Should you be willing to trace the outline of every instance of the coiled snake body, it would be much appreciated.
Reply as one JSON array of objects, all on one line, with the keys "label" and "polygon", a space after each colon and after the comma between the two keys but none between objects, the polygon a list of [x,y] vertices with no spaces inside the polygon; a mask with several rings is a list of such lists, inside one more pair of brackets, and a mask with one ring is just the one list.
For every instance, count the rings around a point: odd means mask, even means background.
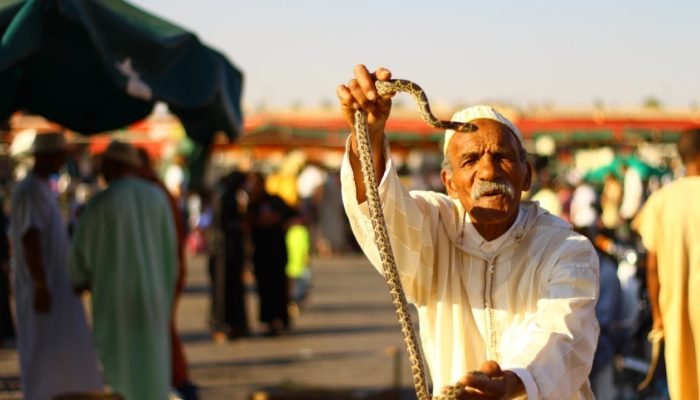
[{"label": "coiled snake body", "polygon": [[[415,388],[419,400],[449,400],[456,399],[458,395],[465,390],[462,386],[449,386],[441,396],[433,397],[429,394],[425,379],[425,372],[424,363],[408,309],[408,304],[400,280],[380,203],[375,175],[375,171],[371,155],[367,122],[367,114],[361,110],[356,110],[354,125],[361,167],[366,191],[366,195],[376,243],[380,254],[385,277],[401,327],[411,364]],[[419,106],[421,115],[427,124],[438,129],[451,129],[462,132],[470,132],[474,130],[474,124],[439,120],[432,115],[426,95],[418,85],[410,81],[404,80],[390,80],[388,81],[376,81],[375,86],[379,95],[383,96],[391,93],[402,92],[410,94]]]}]

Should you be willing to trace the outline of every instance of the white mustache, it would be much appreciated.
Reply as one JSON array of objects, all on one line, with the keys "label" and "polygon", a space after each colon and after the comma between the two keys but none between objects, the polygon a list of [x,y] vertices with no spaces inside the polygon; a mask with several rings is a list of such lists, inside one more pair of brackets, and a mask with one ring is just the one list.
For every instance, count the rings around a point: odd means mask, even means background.
[{"label": "white mustache", "polygon": [[508,196],[511,200],[515,197],[513,186],[508,182],[498,181],[494,182],[490,181],[475,181],[472,187],[471,194],[471,198],[475,201],[479,199],[486,194],[500,194]]}]

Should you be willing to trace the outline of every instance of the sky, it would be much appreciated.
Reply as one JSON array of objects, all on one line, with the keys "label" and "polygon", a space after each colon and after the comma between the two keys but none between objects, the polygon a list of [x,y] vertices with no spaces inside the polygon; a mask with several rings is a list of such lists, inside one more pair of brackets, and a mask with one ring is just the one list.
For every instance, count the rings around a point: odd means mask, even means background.
[{"label": "sky", "polygon": [[508,103],[520,107],[547,105],[586,107],[596,104],[607,106],[636,106],[652,96],[668,107],[700,105],[700,1],[602,0],[575,1],[503,0],[478,1],[466,0],[358,0],[341,2],[336,0],[196,0],[130,0],[133,4],[195,33],[202,42],[220,51],[244,73],[244,105],[255,108],[314,106],[336,102],[335,88],[352,78],[353,66],[364,63],[372,70],[379,66],[390,68],[394,77],[412,80],[424,88],[431,102],[464,105],[487,101]]}]

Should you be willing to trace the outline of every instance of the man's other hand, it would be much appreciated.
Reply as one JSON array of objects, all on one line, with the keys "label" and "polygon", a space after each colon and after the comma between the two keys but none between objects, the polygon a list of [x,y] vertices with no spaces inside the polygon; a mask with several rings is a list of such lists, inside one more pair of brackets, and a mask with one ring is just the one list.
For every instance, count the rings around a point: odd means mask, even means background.
[{"label": "man's other hand", "polygon": [[461,400],[487,400],[510,399],[520,395],[525,394],[525,389],[523,384],[519,377],[511,371],[503,371],[497,362],[490,360],[483,363],[477,371],[470,372],[458,382],[458,385],[463,385],[466,391],[458,398]]}]

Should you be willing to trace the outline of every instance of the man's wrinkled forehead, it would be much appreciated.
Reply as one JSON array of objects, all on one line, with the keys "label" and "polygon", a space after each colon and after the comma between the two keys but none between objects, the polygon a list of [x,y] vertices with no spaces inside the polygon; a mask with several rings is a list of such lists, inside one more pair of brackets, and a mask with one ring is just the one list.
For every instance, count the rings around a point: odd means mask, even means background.
[{"label": "man's wrinkled forehead", "polygon": [[[521,146],[524,146],[521,133],[513,123],[492,107],[480,105],[467,108],[459,111],[454,114],[451,120],[461,122],[471,122],[482,119],[491,120],[497,122],[503,126],[515,136]],[[443,148],[443,153],[447,154],[448,146],[455,132],[454,130],[446,130]]]},{"label": "man's wrinkled forehead", "polygon": [[[495,121],[486,119],[478,119],[470,122],[476,127],[472,132],[457,132],[455,136],[450,143],[453,147],[457,147],[460,153],[464,151],[473,152],[473,151],[480,152],[487,149],[491,152],[497,151],[502,153],[510,150],[519,152],[519,142],[514,138],[515,134],[507,126]],[[454,146],[451,142],[455,142]],[[445,151],[453,151],[449,149]]]}]

